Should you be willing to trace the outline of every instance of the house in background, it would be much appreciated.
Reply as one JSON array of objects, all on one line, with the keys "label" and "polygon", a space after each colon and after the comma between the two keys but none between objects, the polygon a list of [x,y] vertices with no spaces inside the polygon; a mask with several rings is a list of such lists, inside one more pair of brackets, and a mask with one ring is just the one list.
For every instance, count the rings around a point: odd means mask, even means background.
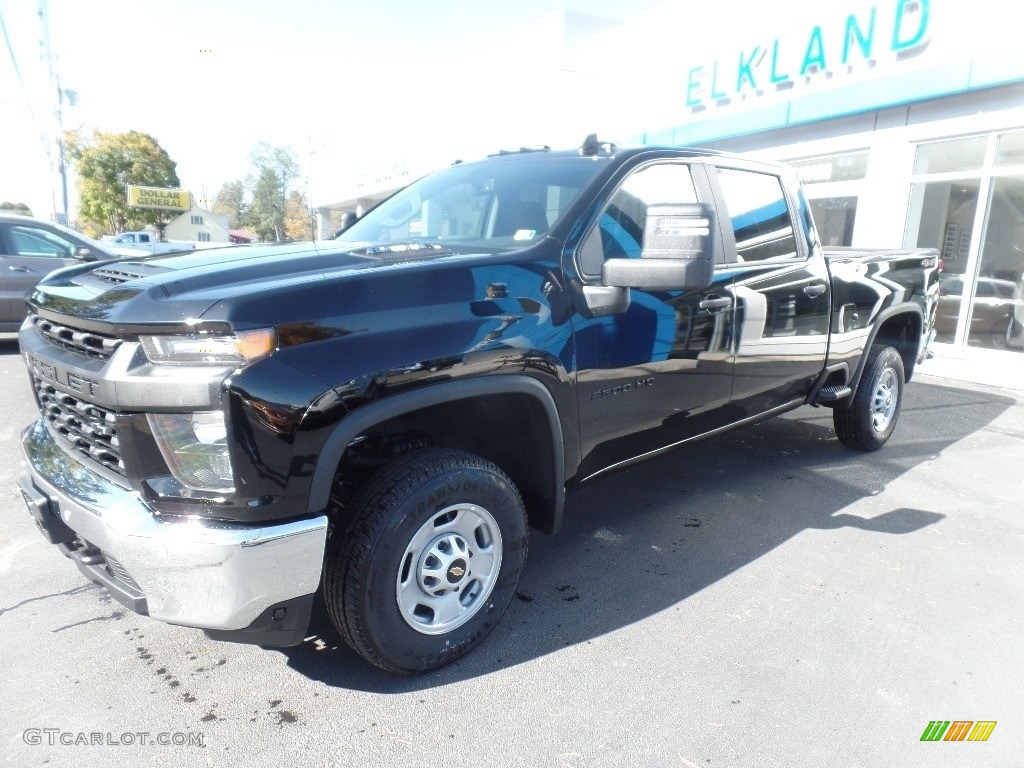
[{"label": "house in background", "polygon": [[168,223],[164,231],[165,240],[173,241],[192,241],[198,244],[207,243],[216,243],[221,244],[231,242],[228,218],[194,205],[190,210],[182,214]]},{"label": "house in background", "polygon": [[245,244],[258,242],[258,237],[256,234],[246,230],[240,229],[230,229],[229,234],[230,242],[238,244]]}]

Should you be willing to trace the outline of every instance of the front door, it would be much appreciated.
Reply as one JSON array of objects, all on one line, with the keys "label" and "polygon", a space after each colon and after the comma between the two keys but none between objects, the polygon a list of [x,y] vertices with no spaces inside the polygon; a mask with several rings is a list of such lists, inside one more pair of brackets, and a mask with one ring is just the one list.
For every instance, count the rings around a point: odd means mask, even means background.
[{"label": "front door", "polygon": [[[648,291],[630,288],[628,305],[614,307],[601,316],[587,318],[587,311],[574,313],[573,326],[576,341],[581,450],[581,479],[720,425],[730,399],[733,359],[731,345],[734,304],[730,291],[733,276],[717,269],[711,286],[699,291]],[[663,161],[643,164],[629,174],[605,203],[599,218],[577,251],[577,266],[590,290],[600,291],[601,265],[606,258],[640,258],[647,207],[653,204],[689,203],[712,200],[703,164]]]}]

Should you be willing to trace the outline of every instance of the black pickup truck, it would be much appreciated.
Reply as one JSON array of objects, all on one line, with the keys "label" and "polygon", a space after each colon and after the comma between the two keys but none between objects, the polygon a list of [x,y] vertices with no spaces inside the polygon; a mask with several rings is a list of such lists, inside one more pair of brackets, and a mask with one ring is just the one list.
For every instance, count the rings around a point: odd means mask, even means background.
[{"label": "black pickup truck", "polygon": [[897,422],[905,382],[928,351],[940,269],[936,251],[825,251],[798,183],[786,168],[721,154],[668,148],[620,149],[591,137],[577,150],[522,149],[452,166],[417,181],[366,213],[332,241],[248,247],[86,264],[55,272],[34,289],[19,339],[41,416],[23,432],[25,468],[20,484],[29,509],[50,541],[126,607],[161,621],[201,628],[214,638],[278,647],[302,642],[318,594],[344,640],[371,663],[395,672],[431,669],[456,659],[481,642],[507,609],[525,562],[528,528],[557,531],[567,489],[646,457],[808,404],[833,408],[837,437],[852,448],[871,451],[885,444]]}]

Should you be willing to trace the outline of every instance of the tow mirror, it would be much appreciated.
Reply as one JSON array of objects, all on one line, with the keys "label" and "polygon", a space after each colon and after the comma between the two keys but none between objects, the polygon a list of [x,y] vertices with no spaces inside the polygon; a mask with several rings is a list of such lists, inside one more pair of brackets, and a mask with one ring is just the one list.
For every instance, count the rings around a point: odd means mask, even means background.
[{"label": "tow mirror", "polygon": [[355,212],[349,211],[344,214],[339,227],[335,233],[335,237],[336,237],[343,233],[357,222],[359,218]]},{"label": "tow mirror", "polygon": [[717,239],[717,216],[713,206],[707,203],[661,204],[649,206],[646,213],[643,246],[639,258],[628,259],[618,258],[605,260],[602,270],[602,284],[608,286],[654,290],[699,290],[710,285],[712,279]]}]

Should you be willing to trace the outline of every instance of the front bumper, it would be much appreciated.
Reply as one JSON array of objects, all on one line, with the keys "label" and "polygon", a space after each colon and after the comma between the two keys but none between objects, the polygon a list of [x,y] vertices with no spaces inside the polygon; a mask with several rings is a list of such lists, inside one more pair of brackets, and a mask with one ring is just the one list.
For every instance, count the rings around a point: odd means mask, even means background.
[{"label": "front bumper", "polygon": [[[327,531],[327,516],[262,526],[240,525],[196,519],[170,519],[157,517],[137,492],[98,474],[62,448],[42,422],[35,422],[22,433],[26,469],[19,481],[29,509],[46,537],[74,560],[88,577],[107,586],[113,597],[132,610],[165,622],[212,630],[227,639],[241,639],[254,630],[286,629],[299,640],[306,627],[295,606],[309,604],[319,584]],[[289,642],[248,640],[268,645],[283,645]]]}]

